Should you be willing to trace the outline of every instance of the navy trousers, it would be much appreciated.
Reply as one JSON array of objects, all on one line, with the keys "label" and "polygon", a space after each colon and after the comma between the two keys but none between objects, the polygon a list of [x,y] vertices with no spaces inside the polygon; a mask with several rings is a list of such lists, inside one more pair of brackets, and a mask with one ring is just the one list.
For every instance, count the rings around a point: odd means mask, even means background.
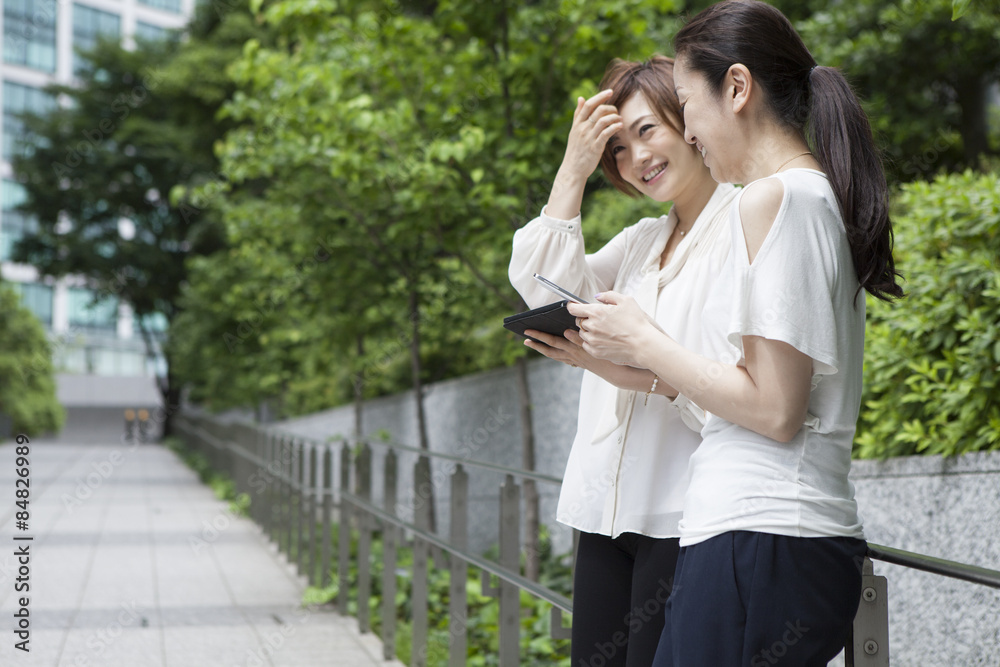
[{"label": "navy trousers", "polygon": [[666,605],[664,627],[654,661],[653,667],[824,667],[842,649],[858,607],[866,542],[844,537],[800,538],[736,530],[681,549],[676,568],[673,591]]}]

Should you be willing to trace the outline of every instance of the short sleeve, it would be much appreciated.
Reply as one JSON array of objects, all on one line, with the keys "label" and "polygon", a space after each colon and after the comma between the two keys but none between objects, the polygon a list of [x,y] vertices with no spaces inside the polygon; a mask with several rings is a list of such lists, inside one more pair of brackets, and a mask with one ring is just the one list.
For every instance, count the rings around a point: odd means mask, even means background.
[{"label": "short sleeve", "polygon": [[734,248],[744,248],[742,253],[735,253],[740,260],[735,267],[733,305],[726,338],[743,355],[742,336],[755,336],[785,342],[814,360],[814,375],[830,375],[838,372],[838,340],[835,286],[844,242],[838,212],[831,210],[825,198],[790,191],[786,182],[784,198],[774,223],[752,264],[748,263],[737,205],[733,209]]}]

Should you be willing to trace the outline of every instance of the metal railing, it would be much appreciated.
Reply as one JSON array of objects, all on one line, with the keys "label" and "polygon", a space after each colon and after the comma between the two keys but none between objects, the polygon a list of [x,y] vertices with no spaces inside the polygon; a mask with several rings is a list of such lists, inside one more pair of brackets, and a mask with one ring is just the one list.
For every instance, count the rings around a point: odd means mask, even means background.
[{"label": "metal railing", "polygon": [[[466,665],[467,577],[469,566],[482,570],[482,594],[499,599],[499,665],[513,667],[520,663],[520,590],[525,591],[551,605],[551,636],[556,639],[569,639],[571,628],[563,626],[563,613],[572,613],[571,599],[521,575],[520,478],[559,486],[559,478],[482,461],[390,443],[337,440],[326,443],[245,424],[222,424],[208,418],[179,415],[174,424],[187,443],[206,455],[214,469],[230,474],[239,493],[251,494],[250,515],[312,586],[326,586],[331,583],[334,510],[337,514],[337,543],[338,609],[348,615],[352,519],[357,536],[357,615],[360,632],[372,631],[369,603],[373,591],[369,564],[375,532],[382,532],[381,633],[384,658],[395,658],[397,559],[402,533],[408,534],[413,554],[411,577],[412,640],[411,665],[419,667],[427,664],[429,623],[427,566],[431,561],[450,572],[448,666]],[[887,580],[873,573],[872,559],[1000,589],[1000,572],[869,543],[863,566],[861,603],[845,648],[845,667],[883,667],[889,665]],[[468,550],[468,467],[504,475],[499,494],[499,557],[496,562]],[[430,459],[451,463],[448,539],[429,529],[433,492]],[[402,518],[397,494],[400,453],[416,457],[413,472],[412,522]],[[372,492],[372,446],[383,448],[382,507],[378,506]],[[340,473],[335,485],[335,449]]]}]

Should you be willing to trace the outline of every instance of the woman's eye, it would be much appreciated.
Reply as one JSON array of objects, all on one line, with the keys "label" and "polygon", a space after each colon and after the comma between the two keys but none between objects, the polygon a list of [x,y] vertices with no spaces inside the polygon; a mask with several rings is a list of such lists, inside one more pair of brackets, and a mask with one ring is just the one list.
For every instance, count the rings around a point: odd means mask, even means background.
[{"label": "woman's eye", "polygon": [[639,131],[639,136],[643,136],[647,131],[655,127],[653,124],[646,124],[641,127]]},{"label": "woman's eye", "polygon": [[617,156],[620,152],[624,150],[624,147],[620,145],[615,145],[610,148],[610,152],[612,156],[613,157],[617,157]]}]

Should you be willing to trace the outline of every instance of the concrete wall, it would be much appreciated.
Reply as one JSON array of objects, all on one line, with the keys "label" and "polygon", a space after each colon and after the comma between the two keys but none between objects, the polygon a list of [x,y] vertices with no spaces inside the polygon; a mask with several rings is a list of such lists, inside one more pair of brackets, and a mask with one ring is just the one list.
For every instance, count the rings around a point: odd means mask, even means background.
[{"label": "concrete wall", "polygon": [[[886,462],[856,461],[852,474],[870,542],[1000,570],[1000,452],[975,454],[953,459],[934,457],[907,457]],[[875,571],[889,578],[890,648],[893,667],[931,667],[1000,666],[1000,591],[876,562]],[[517,390],[513,368],[430,385],[425,396],[431,450],[456,454],[513,467],[520,467],[521,453]],[[537,360],[529,363],[529,380],[535,418],[537,470],[560,477],[574,433],[581,372],[549,360]],[[470,547],[481,552],[496,542],[498,530],[497,496],[503,475],[470,468]],[[385,429],[398,443],[416,446],[416,419],[412,393],[370,401],[364,409],[363,431],[369,434]],[[353,428],[353,408],[349,406],[275,424],[279,428],[323,441],[332,436],[350,434]],[[569,549],[571,533],[553,520],[558,488],[542,483],[542,519],[550,528],[559,551]],[[447,535],[448,464],[435,464],[435,492],[440,534]],[[412,457],[401,458],[400,499],[412,493]],[[384,449],[375,446],[375,499],[381,503],[380,469]]]},{"label": "concrete wall", "polygon": [[[905,457],[884,462],[856,461],[853,465],[856,494],[864,519],[866,536],[870,542],[989,568],[1000,571],[1000,452],[988,452],[947,459],[939,457]],[[888,578],[890,637],[890,652],[893,667],[955,667],[1000,665],[1000,590],[950,579],[894,565],[875,562],[875,572]]]}]

